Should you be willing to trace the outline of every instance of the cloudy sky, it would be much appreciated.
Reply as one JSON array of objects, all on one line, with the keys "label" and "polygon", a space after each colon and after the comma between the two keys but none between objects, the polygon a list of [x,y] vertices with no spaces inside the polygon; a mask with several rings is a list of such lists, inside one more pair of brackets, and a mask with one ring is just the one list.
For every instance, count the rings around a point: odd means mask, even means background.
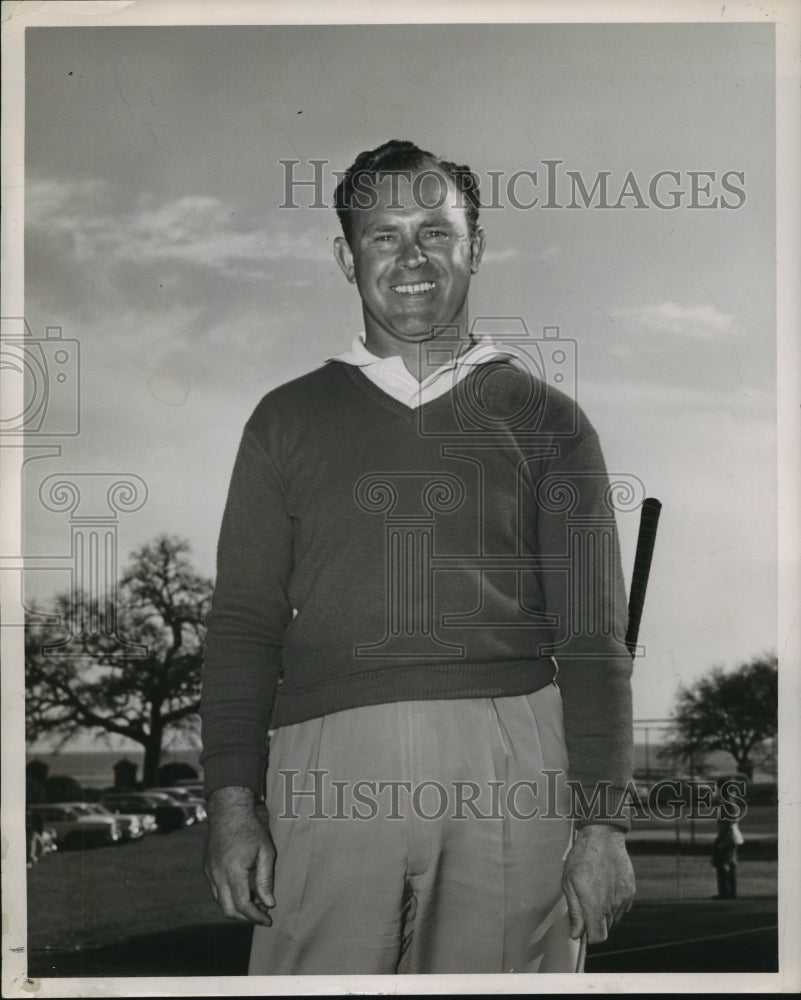
[{"label": "cloudy sky", "polygon": [[[262,394],[344,348],[362,324],[358,298],[339,272],[330,249],[339,227],[332,209],[311,209],[312,189],[297,188],[295,210],[284,207],[285,160],[297,160],[296,177],[312,177],[311,159],[324,160],[324,199],[357,153],[396,136],[472,166],[489,190],[490,171],[535,171],[538,186],[520,174],[516,201],[482,213],[489,249],[470,296],[472,317],[521,316],[534,333],[551,324],[577,345],[577,396],[599,430],[611,472],[636,474],[664,507],[641,636],[648,653],[634,668],[635,715],[645,719],[669,715],[677,687],[717,664],[728,666],[776,646],[775,349],[773,27],[759,24],[607,25],[88,27],[28,29],[26,52],[26,318],[37,337],[51,324],[81,344],[81,433],[62,440],[62,456],[29,463],[25,486],[26,547],[30,554],[64,554],[70,547],[66,515],[44,511],[37,495],[42,478],[56,472],[133,473],[148,483],[148,503],[120,519],[121,557],[164,530],[189,539],[196,567],[212,577],[216,537],[233,457],[244,422]],[[544,208],[547,160],[558,161],[555,203],[570,203],[570,170],[590,186],[605,171],[611,208]],[[28,573],[28,595],[43,597],[65,583],[58,573]],[[619,519],[626,575],[633,560],[638,517]],[[665,205],[679,191],[676,209],[656,207],[648,186],[664,170],[656,192]]]}]

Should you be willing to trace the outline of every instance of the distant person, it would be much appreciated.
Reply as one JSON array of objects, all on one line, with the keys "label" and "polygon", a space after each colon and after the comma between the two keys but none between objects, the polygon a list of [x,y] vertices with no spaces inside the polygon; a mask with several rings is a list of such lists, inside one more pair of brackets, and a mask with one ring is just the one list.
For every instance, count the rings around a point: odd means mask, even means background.
[{"label": "distant person", "polygon": [[737,849],[745,842],[736,820],[721,818],[718,821],[718,832],[713,846],[712,859],[712,865],[716,869],[718,892],[714,899],[733,899],[737,897]]},{"label": "distant person", "polygon": [[42,836],[43,832],[43,823],[41,817],[33,810],[29,808],[26,811],[26,843],[27,867],[32,868],[37,864],[40,856],[42,855],[44,848]]}]

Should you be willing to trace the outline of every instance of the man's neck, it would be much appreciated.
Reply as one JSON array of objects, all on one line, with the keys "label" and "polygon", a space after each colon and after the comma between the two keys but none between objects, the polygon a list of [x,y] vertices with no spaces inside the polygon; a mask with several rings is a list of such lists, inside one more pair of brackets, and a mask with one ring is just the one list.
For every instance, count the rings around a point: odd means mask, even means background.
[{"label": "man's neck", "polygon": [[[410,373],[419,383],[423,381],[441,367],[447,360],[459,357],[470,349],[474,344],[467,330],[460,331],[458,338],[453,335],[453,330],[447,330],[441,335],[436,334],[427,340],[416,343],[409,343],[393,340],[391,344],[375,342],[376,338],[371,338],[369,332],[366,334],[365,347],[374,354],[380,357],[399,356]],[[446,351],[451,358],[445,358]]]}]

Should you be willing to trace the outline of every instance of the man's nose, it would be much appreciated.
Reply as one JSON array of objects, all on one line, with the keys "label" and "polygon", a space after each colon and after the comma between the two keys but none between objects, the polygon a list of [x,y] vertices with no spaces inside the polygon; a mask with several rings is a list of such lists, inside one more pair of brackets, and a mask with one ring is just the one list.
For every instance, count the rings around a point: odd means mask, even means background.
[{"label": "man's nose", "polygon": [[416,239],[410,238],[404,241],[401,247],[400,262],[404,267],[414,268],[418,267],[426,262],[426,257]]}]

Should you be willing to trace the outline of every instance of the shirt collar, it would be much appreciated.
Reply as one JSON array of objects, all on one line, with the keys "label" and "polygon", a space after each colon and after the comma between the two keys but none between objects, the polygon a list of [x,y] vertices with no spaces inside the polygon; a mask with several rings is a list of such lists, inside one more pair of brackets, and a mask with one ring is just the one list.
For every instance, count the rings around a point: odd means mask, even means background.
[{"label": "shirt collar", "polygon": [[[360,330],[354,337],[349,348],[340,354],[325,358],[326,362],[338,361],[360,367],[382,364],[395,367],[399,364],[406,370],[401,357],[397,355],[386,357],[377,356],[366,347],[366,333]],[[496,345],[486,336],[482,336],[463,354],[446,362],[425,378],[420,385],[424,385],[431,379],[458,366],[469,367],[480,364],[504,353],[500,347]]]},{"label": "shirt collar", "polygon": [[350,347],[345,351],[339,354],[325,358],[326,362],[334,361],[338,361],[361,367],[390,359],[383,359],[374,354],[366,348],[366,335],[364,331],[360,331],[353,338]]}]

